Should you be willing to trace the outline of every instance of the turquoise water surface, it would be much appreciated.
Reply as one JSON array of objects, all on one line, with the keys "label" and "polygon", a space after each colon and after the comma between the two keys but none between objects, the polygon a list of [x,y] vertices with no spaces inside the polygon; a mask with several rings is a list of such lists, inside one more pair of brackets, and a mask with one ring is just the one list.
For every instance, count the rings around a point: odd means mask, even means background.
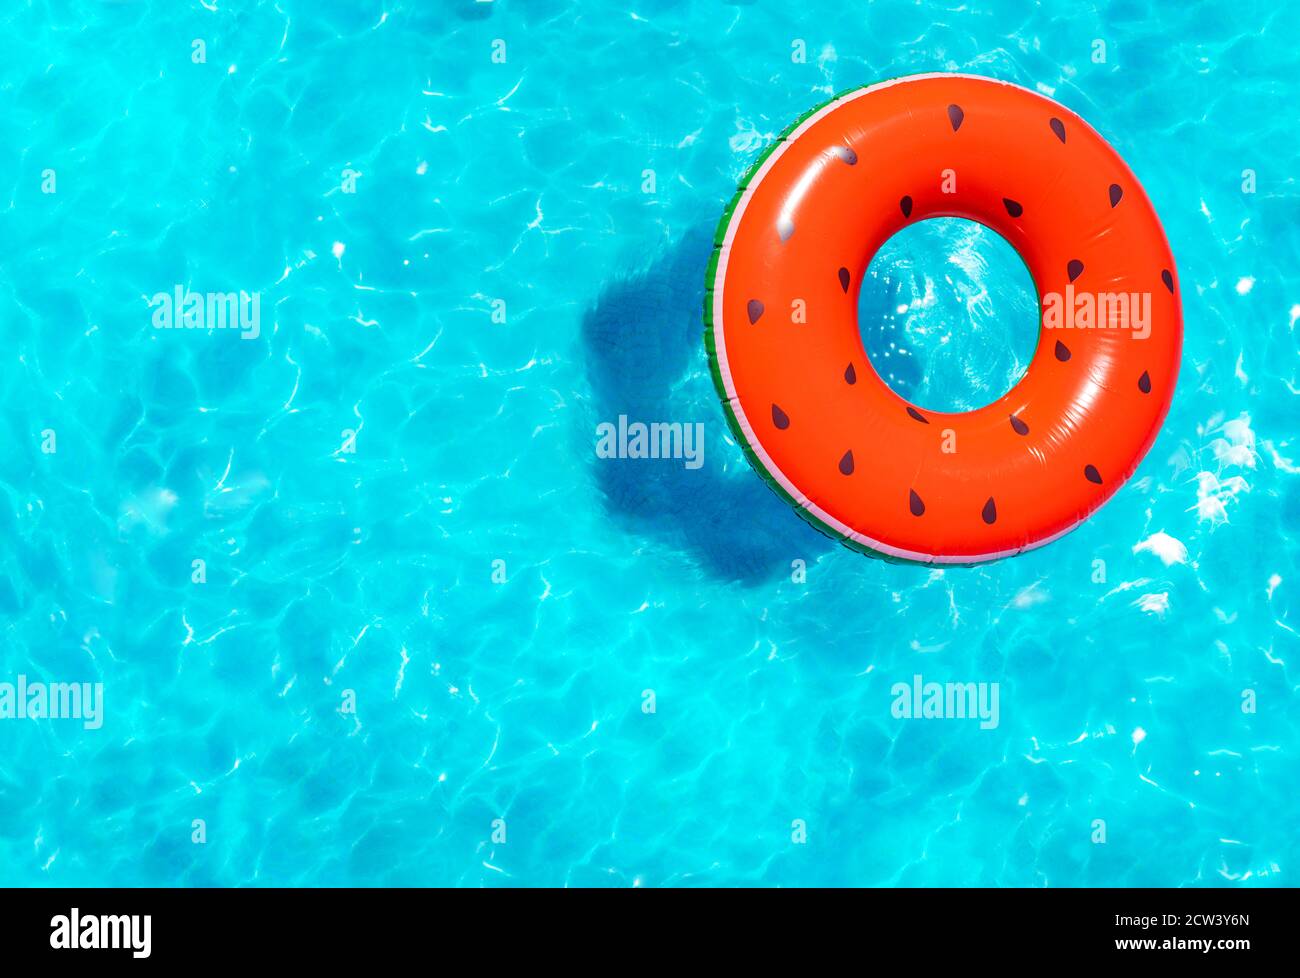
[{"label": "turquoise water surface", "polygon": [[[5,450],[0,455],[0,682],[103,683],[102,727],[71,719],[0,719],[0,882],[31,885],[1296,885],[1300,880],[1300,439],[1296,7],[1259,0],[1178,3],[686,2],[184,2],[61,0],[0,11],[0,330]],[[710,235],[739,177],[790,120],[847,87],[929,70],[1004,78],[1060,100],[1112,141],[1145,186],[1177,256],[1186,327],[1182,376],[1165,429],[1132,481],[1095,517],[1059,543],[993,566],[945,571],[875,562],[830,543],[769,492],[729,437],[704,356],[700,310]],[[1006,389],[1033,350],[1018,272],[959,227],[908,252],[890,244],[862,312],[871,351],[902,348],[899,389],[978,405]],[[914,677],[1000,684],[1000,723],[895,720],[890,687]],[[618,418],[703,424],[703,462],[598,459],[595,426]],[[151,297],[175,291],[258,294],[260,330],[155,328]]]}]

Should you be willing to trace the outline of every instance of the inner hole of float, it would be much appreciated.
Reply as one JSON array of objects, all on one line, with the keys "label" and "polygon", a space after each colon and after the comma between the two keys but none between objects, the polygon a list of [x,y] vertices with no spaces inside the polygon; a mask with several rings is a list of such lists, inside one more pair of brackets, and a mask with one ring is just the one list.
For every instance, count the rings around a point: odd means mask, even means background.
[{"label": "inner hole of float", "polygon": [[865,351],[874,370],[895,392],[917,407],[940,412],[966,412],[985,406],[1009,392],[1023,377],[1039,341],[1038,300],[1033,280],[1017,251],[998,233],[975,221],[959,218],[934,218],[912,224],[890,237],[872,259],[859,294],[858,324]]}]

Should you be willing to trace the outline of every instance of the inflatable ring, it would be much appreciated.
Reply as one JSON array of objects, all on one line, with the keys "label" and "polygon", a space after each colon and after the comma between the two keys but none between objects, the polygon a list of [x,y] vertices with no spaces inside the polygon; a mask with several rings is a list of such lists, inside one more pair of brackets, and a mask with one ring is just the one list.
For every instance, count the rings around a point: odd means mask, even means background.
[{"label": "inflatable ring", "polygon": [[[1182,328],[1175,264],[1155,211],[1134,175],[1106,141],[1077,116],[1050,99],[1010,84],[972,76],[938,74],[899,79],[841,94],[796,122],[749,170],[719,226],[706,280],[706,340],[713,376],[732,428],[758,472],[811,523],[855,549],[891,560],[965,565],[1007,557],[1057,539],[1088,517],[1130,476],[1153,442],[1170,405],[1179,368]],[[938,216],[970,218],[998,232],[1018,250],[1037,288],[1042,321],[1037,348],[1026,375],[1006,395],[968,413],[935,413],[906,402],[881,380],[867,359],[857,325],[858,290],[872,256],[889,237],[908,224]]]}]

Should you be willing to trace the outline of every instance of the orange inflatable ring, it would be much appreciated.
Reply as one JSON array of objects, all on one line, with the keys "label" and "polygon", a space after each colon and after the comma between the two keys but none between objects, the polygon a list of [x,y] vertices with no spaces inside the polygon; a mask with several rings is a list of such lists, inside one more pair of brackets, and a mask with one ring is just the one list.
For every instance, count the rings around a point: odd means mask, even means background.
[{"label": "orange inflatable ring", "polygon": [[[1137,180],[1114,150],[1083,120],[1050,99],[1013,85],[974,76],[942,74],[907,77],[844,93],[798,120],[748,172],[719,226],[706,284],[706,339],[713,375],[732,429],[759,473],[811,523],[855,549],[891,560],[964,565],[1007,557],[1057,539],[1088,517],[1130,476],[1153,442],[1170,405],[1179,366],[1182,329],[1176,268],[1157,215]],[[961,414],[933,413],[906,402],[880,379],[867,359],[857,325],[858,290],[871,258],[888,238],[909,223],[940,216],[971,218],[1002,234],[1023,257],[1037,289],[1043,325],[1028,372],[1007,394],[981,409]]]}]

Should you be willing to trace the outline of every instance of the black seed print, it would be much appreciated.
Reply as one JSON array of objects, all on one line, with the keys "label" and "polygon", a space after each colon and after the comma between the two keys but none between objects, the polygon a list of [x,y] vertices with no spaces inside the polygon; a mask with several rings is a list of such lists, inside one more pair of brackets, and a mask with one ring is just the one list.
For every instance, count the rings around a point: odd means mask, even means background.
[{"label": "black seed print", "polygon": [[783,430],[788,428],[790,424],[790,420],[787,414],[777,405],[773,402],[772,407],[772,419],[776,428]]},{"label": "black seed print", "polygon": [[951,103],[946,110],[954,133],[960,128],[964,119],[964,113],[960,106]]},{"label": "black seed print", "polygon": [[922,414],[913,407],[909,405],[906,409],[908,414],[915,420],[927,424],[930,422]]},{"label": "black seed print", "polygon": [[989,497],[984,506],[981,513],[981,517],[986,524],[991,525],[996,522],[997,516],[996,506],[993,497]]},{"label": "black seed print", "polygon": [[1017,218],[1021,216],[1023,212],[1023,206],[1017,201],[1007,198],[1003,198],[1003,202],[1006,209],[1010,216]]},{"label": "black seed print", "polygon": [[847,268],[841,267],[838,271],[838,277],[842,290],[847,293],[850,283],[850,274]]},{"label": "black seed print", "polygon": [[1117,184],[1112,184],[1109,188],[1109,197],[1111,208],[1115,207],[1121,200],[1123,196],[1123,189]]},{"label": "black seed print", "polygon": [[854,366],[850,363],[846,368],[843,375],[846,382],[851,385],[855,384],[857,379]]},{"label": "black seed print", "polygon": [[1174,292],[1174,284],[1171,272],[1167,269],[1161,271],[1161,280],[1172,295]]},{"label": "black seed print", "polygon": [[1150,377],[1148,372],[1144,371],[1138,381],[1138,387],[1141,392],[1145,394],[1150,393],[1152,386]]},{"label": "black seed print", "polygon": [[1065,128],[1061,120],[1053,117],[1049,120],[1049,125],[1052,131],[1063,144],[1066,142]]},{"label": "black seed print", "polygon": [[1058,361],[1065,362],[1071,358],[1071,352],[1065,344],[1058,340],[1056,341],[1054,350],[1055,356]]},{"label": "black seed print", "polygon": [[748,317],[751,324],[755,324],[764,312],[764,305],[761,301],[754,299],[748,300],[747,309]]},{"label": "black seed print", "polygon": [[1090,464],[1085,467],[1084,472],[1085,478],[1091,482],[1100,485],[1102,482],[1102,478],[1095,466]]},{"label": "black seed print", "polygon": [[924,514],[925,510],[924,502],[914,490],[909,490],[909,507],[911,514],[918,517]]},{"label": "black seed print", "polygon": [[846,452],[839,462],[839,471],[844,475],[851,475],[854,470],[854,462],[851,450]]},{"label": "black seed print", "polygon": [[1084,269],[1084,264],[1077,259],[1073,259],[1068,262],[1067,269],[1068,278],[1071,283],[1075,281]]},{"label": "black seed print", "polygon": [[910,217],[913,207],[913,201],[910,196],[904,195],[900,201],[900,208],[905,218]]},{"label": "black seed print", "polygon": [[1018,435],[1025,436],[1029,434],[1029,426],[1022,420],[1013,415],[1010,418],[1010,422],[1013,429]]}]

